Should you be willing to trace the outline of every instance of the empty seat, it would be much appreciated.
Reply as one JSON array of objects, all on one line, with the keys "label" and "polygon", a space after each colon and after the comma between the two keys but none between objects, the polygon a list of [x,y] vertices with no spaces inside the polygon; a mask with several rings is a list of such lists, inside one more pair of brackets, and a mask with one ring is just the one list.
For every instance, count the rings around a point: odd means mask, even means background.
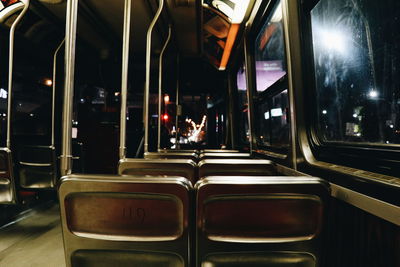
[{"label": "empty seat", "polygon": [[250,159],[251,157],[250,153],[231,153],[219,152],[216,152],[212,153],[202,153],[198,156],[200,160],[205,159]]},{"label": "empty seat", "polygon": [[267,177],[222,177],[213,176],[201,180],[195,185],[197,210],[196,219],[196,258],[197,266],[244,266],[305,267],[318,266],[322,243],[322,233],[324,226],[325,209],[329,195],[329,184],[320,179],[311,177],[287,177],[283,176]]},{"label": "empty seat", "polygon": [[160,149],[159,148],[158,153],[194,153],[198,154],[199,151],[194,149],[180,149],[176,150],[168,149]]},{"label": "empty seat", "polygon": [[195,161],[197,161],[198,157],[197,153],[193,152],[167,152],[169,153],[161,152],[147,152],[145,153],[144,154],[144,158],[147,159],[189,159]]},{"label": "empty seat", "polygon": [[13,170],[12,155],[10,150],[6,148],[0,148],[0,204],[11,204],[16,202],[15,180],[14,179]]},{"label": "empty seat", "polygon": [[118,174],[123,175],[161,175],[180,176],[184,177],[188,179],[194,183],[197,181],[197,169],[196,164],[194,161],[187,159],[124,159],[119,161]]},{"label": "empty seat", "polygon": [[71,175],[62,178],[59,188],[59,194],[65,254],[67,266],[82,267],[97,266],[189,266],[190,262],[189,255],[189,204],[191,184],[188,180],[182,177],[153,177],[94,175]]},{"label": "empty seat", "polygon": [[58,179],[56,161],[57,163],[55,148],[52,146],[22,146],[18,154],[18,161],[19,183],[22,188],[31,188],[29,189],[38,188],[54,188],[56,185]]},{"label": "empty seat", "polygon": [[207,159],[201,160],[198,164],[198,168],[199,178],[207,176],[220,176],[224,175],[237,176],[255,175],[259,176],[278,175],[275,164],[269,160],[255,159]]}]

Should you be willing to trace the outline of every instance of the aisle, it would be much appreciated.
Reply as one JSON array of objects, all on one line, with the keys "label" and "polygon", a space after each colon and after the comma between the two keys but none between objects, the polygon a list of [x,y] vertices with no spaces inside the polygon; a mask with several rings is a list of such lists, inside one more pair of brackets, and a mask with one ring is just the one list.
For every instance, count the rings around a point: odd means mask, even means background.
[{"label": "aisle", "polygon": [[63,267],[65,266],[59,210],[59,205],[54,205],[49,207],[29,212],[24,218],[13,224],[0,229],[0,267]]}]

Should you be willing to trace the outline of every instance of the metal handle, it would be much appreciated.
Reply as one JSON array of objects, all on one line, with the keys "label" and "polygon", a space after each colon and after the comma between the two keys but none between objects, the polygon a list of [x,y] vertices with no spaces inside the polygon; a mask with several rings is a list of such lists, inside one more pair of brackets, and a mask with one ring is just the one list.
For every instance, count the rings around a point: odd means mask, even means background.
[{"label": "metal handle", "polygon": [[64,38],[57,48],[54,54],[53,59],[53,76],[52,83],[53,81],[52,88],[52,125],[51,142],[51,146],[55,147],[54,146],[55,142],[55,104],[56,86],[57,58],[59,52],[65,42],[65,38]]},{"label": "metal handle", "polygon": [[161,111],[162,93],[162,75],[163,63],[163,59],[164,53],[169,43],[171,36],[171,31],[172,33],[171,26],[170,24],[168,30],[168,35],[164,45],[162,49],[160,54],[159,65],[159,88],[158,111],[158,151],[161,147]]},{"label": "metal handle", "polygon": [[129,65],[129,58],[130,38],[130,34],[131,14],[132,4],[131,0],[125,0],[124,13],[123,39],[122,56],[122,70],[121,93],[121,103],[120,126],[120,142],[119,155],[120,159],[124,159],[126,156],[126,122],[127,114],[126,116],[127,108],[127,95],[128,87]]},{"label": "metal handle", "polygon": [[149,100],[150,88],[151,54],[151,38],[153,29],[162,11],[164,4],[164,0],[159,0],[159,4],[158,9],[151,23],[147,32],[146,53],[146,79],[145,83],[144,102],[144,124],[145,128],[144,139],[144,153],[148,152],[148,144],[149,122]]},{"label": "metal handle", "polygon": [[10,29],[9,40],[9,62],[8,91],[7,124],[7,134],[6,145],[8,149],[11,149],[11,114],[12,96],[13,74],[13,66],[14,44],[14,39],[16,27],[19,23],[27,11],[29,7],[30,0],[22,0],[20,1],[24,3],[24,7],[21,12],[13,23]]}]

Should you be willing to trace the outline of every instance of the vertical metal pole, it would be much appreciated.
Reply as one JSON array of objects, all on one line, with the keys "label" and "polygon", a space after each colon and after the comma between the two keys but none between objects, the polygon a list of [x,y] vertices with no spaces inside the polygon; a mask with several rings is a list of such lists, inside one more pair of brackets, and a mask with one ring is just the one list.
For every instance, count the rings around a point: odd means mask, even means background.
[{"label": "vertical metal pole", "polygon": [[120,140],[119,155],[120,159],[124,159],[126,156],[126,135],[127,101],[128,82],[129,70],[129,61],[130,39],[131,12],[132,6],[132,0],[125,0],[124,13],[123,39],[122,56],[122,70],[121,93],[121,102],[120,125]]},{"label": "vertical metal pole", "polygon": [[249,144],[250,154],[252,154],[253,150],[253,143],[255,135],[254,136],[253,119],[253,85],[251,77],[252,73],[250,56],[247,37],[246,39],[245,37],[244,44],[245,61],[246,71],[246,85],[247,89],[248,107],[248,117],[249,131],[250,137]]},{"label": "vertical metal pole", "polygon": [[180,88],[179,78],[180,72],[179,70],[180,66],[180,62],[179,53],[177,56],[177,76],[176,93],[176,110],[175,131],[175,149],[178,149],[178,121],[179,115],[178,117],[179,101],[179,92]]},{"label": "vertical metal pole", "polygon": [[21,12],[13,23],[10,29],[9,38],[9,60],[8,83],[8,96],[7,119],[7,135],[6,144],[7,148],[11,150],[11,119],[12,101],[12,97],[13,75],[13,69],[14,49],[15,31],[17,26],[21,20],[22,18],[26,13],[29,7],[30,0],[21,0],[23,1],[20,1],[24,3],[24,7]]},{"label": "vertical metal pole", "polygon": [[72,126],[73,101],[74,85],[75,58],[76,38],[78,0],[68,0],[67,3],[66,26],[65,41],[65,75],[64,98],[63,110],[62,151],[60,169],[62,175],[67,175],[71,173],[72,167],[72,153],[71,148]]},{"label": "vertical metal pole", "polygon": [[228,110],[227,108],[228,113],[227,120],[229,129],[228,130],[230,139],[231,149],[235,149],[236,146],[235,141],[235,133],[234,135],[235,129],[235,124],[233,119],[235,110],[234,108],[233,89],[234,87],[232,83],[232,75],[230,70],[228,73]]},{"label": "vertical metal pole", "polygon": [[51,146],[54,147],[55,141],[55,106],[56,84],[57,64],[57,60],[58,54],[61,48],[65,42],[65,37],[57,48],[54,54],[53,59],[53,66],[52,93],[52,122],[51,142]]},{"label": "vertical metal pole", "polygon": [[154,18],[153,19],[151,23],[147,32],[146,53],[146,79],[145,83],[144,104],[144,124],[145,128],[144,139],[144,152],[147,153],[148,151],[148,146],[149,124],[149,105],[150,83],[151,61],[151,42],[152,32],[155,25],[162,11],[164,3],[164,0],[159,0],[159,6]]},{"label": "vertical metal pole", "polygon": [[169,25],[168,34],[167,38],[163,47],[160,54],[159,65],[159,87],[158,110],[158,140],[157,147],[159,151],[161,148],[161,113],[162,93],[162,77],[163,63],[163,59],[164,53],[169,43],[171,35],[172,30],[171,29],[171,25]]}]

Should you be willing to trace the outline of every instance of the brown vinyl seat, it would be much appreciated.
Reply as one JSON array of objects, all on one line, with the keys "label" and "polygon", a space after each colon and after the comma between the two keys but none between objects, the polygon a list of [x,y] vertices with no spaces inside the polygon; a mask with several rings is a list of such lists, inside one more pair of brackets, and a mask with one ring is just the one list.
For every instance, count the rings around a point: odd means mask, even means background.
[{"label": "brown vinyl seat", "polygon": [[198,181],[195,187],[196,193],[196,266],[261,266],[288,267],[298,266],[305,267],[318,266],[322,249],[322,233],[325,227],[324,220],[329,192],[329,184],[320,179],[312,177],[289,177],[285,176],[265,177],[245,176],[239,177],[211,176]]},{"label": "brown vinyl seat", "polygon": [[25,145],[20,148],[18,155],[18,169],[20,185],[22,188],[31,189],[46,189],[55,188],[57,182],[59,178],[57,171],[57,161],[55,147],[53,146],[43,146]]},{"label": "brown vinyl seat", "polygon": [[244,176],[248,175],[253,176],[263,176],[278,175],[275,164],[269,160],[257,159],[203,159],[198,164],[198,168],[199,178],[207,176]]},{"label": "brown vinyl seat", "polygon": [[123,175],[159,175],[180,176],[184,177],[191,181],[194,184],[197,180],[197,167],[196,163],[192,160],[188,159],[127,159],[119,160],[118,174]]},{"label": "brown vinyl seat", "polygon": [[62,178],[59,187],[59,194],[64,245],[67,267],[98,266],[190,266],[189,249],[189,205],[191,184],[185,177],[154,177],[95,175],[70,175]]}]

